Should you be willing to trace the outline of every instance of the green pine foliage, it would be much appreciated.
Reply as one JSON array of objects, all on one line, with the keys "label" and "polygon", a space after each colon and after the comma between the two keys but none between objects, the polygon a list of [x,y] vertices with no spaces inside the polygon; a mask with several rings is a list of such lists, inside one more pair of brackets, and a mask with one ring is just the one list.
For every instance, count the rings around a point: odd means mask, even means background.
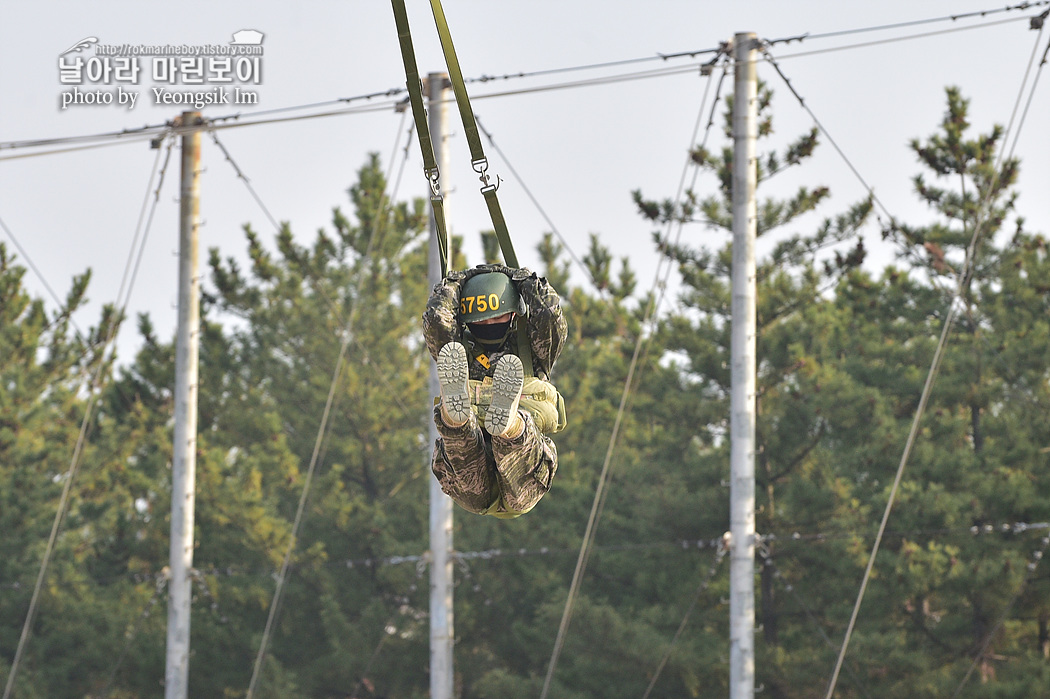
[{"label": "green pine foliage", "polygon": [[[789,171],[801,176],[820,140],[815,130],[785,141],[773,129],[773,92],[760,86],[757,530],[756,672],[766,694],[783,699],[823,696],[949,307],[955,316],[940,371],[902,482],[838,685],[836,697],[1040,697],[1050,685],[1050,572],[1035,554],[1047,551],[1046,529],[1014,526],[1050,522],[1050,267],[1045,236],[1029,230],[1015,208],[1020,162],[1002,158],[1002,129],[974,135],[960,91],[948,89],[946,117],[933,134],[910,144],[921,172],[912,179],[927,220],[883,222],[883,235],[900,253],[896,265],[871,269],[861,235],[874,209],[868,200],[828,213],[829,188],[812,184],[768,195]],[[426,297],[426,201],[392,202],[377,156],[359,169],[348,203],[308,245],[287,223],[271,238],[244,228],[245,259],[212,249],[203,302],[190,694],[235,698],[245,696],[285,554],[293,554],[256,697],[421,699],[428,695],[429,359],[418,322]],[[674,203],[632,195],[657,247],[679,274],[677,302],[646,323],[655,299],[597,234],[574,268],[550,233],[538,245],[543,274],[562,292],[570,338],[552,377],[568,402],[569,429],[555,436],[560,459],[553,489],[531,514],[508,522],[456,511],[455,680],[458,697],[477,699],[540,695],[600,474],[610,466],[598,527],[549,695],[559,699],[720,696],[728,691],[728,563],[717,551],[728,524],[731,142],[692,155],[714,182]],[[15,689],[17,698],[157,697],[164,676],[174,343],[158,337],[148,317],[139,317],[140,350],[117,364],[101,352],[117,312],[107,307],[95,328],[78,334],[71,319],[86,297],[89,274],[75,278],[63,307],[51,314],[26,292],[19,262],[0,244],[0,664],[6,681],[89,396],[99,398]],[[337,387],[296,539],[293,529],[333,377]],[[639,340],[634,379],[616,441],[609,444]],[[678,245],[665,234],[678,224],[706,232]],[[461,238],[452,239],[453,267],[466,267]],[[482,234],[484,261],[499,259],[490,235]],[[88,388],[99,369],[102,389]]]}]

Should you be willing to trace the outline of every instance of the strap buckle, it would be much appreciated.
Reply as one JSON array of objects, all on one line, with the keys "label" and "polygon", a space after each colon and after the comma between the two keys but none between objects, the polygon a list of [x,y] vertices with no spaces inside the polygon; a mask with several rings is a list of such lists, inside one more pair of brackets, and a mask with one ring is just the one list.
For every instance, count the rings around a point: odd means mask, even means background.
[{"label": "strap buckle", "polygon": [[440,176],[440,171],[438,167],[428,169],[424,168],[424,174],[428,181],[432,192],[432,199],[442,199],[439,182]]},{"label": "strap buckle", "polygon": [[495,192],[498,188],[501,180],[497,174],[495,183],[492,183],[487,171],[489,164],[487,158],[484,157],[471,162],[472,169],[479,175],[479,179],[483,185],[480,190],[482,193]]}]

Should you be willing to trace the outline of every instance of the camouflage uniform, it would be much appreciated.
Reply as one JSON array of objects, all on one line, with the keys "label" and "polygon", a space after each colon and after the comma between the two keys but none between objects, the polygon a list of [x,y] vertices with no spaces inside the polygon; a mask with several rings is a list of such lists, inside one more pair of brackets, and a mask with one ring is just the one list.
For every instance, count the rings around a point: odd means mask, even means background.
[{"label": "camouflage uniform", "polygon": [[[492,436],[480,428],[476,403],[466,423],[460,427],[448,427],[442,418],[440,405],[435,407],[434,418],[440,437],[434,448],[432,469],[444,492],[462,507],[473,513],[509,518],[528,512],[549,489],[557,467],[557,452],[553,441],[538,428],[536,419],[523,400],[519,413],[525,424],[523,434],[513,439]],[[479,381],[492,376],[499,358],[508,353],[518,354],[518,332],[511,332],[499,348],[482,352],[472,349],[472,339],[459,317],[460,286],[468,279],[481,273],[500,272],[510,276],[528,311],[515,317],[515,323],[525,322],[532,358],[532,375],[546,382],[567,336],[567,327],[560,306],[559,296],[545,279],[526,269],[516,269],[498,265],[480,265],[464,272],[452,271],[434,288],[423,316],[423,333],[428,348],[435,361],[441,348],[450,341],[460,342],[466,345],[470,380]],[[549,430],[550,422],[541,418],[541,426]]]}]

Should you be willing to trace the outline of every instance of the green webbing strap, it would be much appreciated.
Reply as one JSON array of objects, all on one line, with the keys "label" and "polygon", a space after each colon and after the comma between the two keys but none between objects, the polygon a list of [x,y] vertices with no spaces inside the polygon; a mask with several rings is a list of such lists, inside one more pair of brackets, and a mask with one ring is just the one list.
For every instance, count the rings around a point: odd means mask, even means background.
[{"label": "green webbing strap", "polygon": [[431,203],[436,224],[442,277],[448,273],[448,239],[443,208],[443,199],[440,193],[439,182],[440,173],[436,159],[424,104],[420,79],[411,38],[407,12],[403,0],[391,0],[406,74],[406,82],[416,130],[421,148],[425,174],[430,184],[432,192]]},{"label": "green webbing strap", "polygon": [[498,184],[490,184],[487,172],[488,163],[484,151],[476,122],[469,100],[461,70],[440,0],[430,0],[431,5],[454,93],[459,110],[472,160],[472,166],[479,175],[483,186],[481,190],[485,198],[495,233],[499,242],[506,264],[510,267],[519,267],[507,226],[497,199],[496,192]]},{"label": "green webbing strap", "polygon": [[522,362],[525,378],[532,377],[535,375],[532,359],[531,347],[527,333],[527,318],[523,315],[519,315],[517,319],[517,337],[518,341],[517,354]]},{"label": "green webbing strap", "polygon": [[416,62],[404,0],[392,0],[393,7],[403,61],[404,63],[411,106],[421,148],[425,171],[428,176],[438,169],[423,102],[421,83]]},{"label": "green webbing strap", "polygon": [[448,247],[449,241],[445,226],[445,215],[443,209],[443,198],[439,195],[431,197],[431,204],[436,223],[441,273],[443,279],[448,273]]},{"label": "green webbing strap", "polygon": [[[517,355],[522,361],[524,376],[527,378],[535,376],[532,358],[531,346],[527,334],[527,321],[526,316],[520,314],[516,320],[517,326]],[[469,348],[471,360],[476,360],[479,356],[487,354],[483,346],[472,335],[464,342]],[[487,368],[487,364],[481,363]]]},{"label": "green webbing strap", "polygon": [[475,119],[466,90],[464,80],[440,0],[431,0],[431,5],[454,93],[464,127],[466,137],[472,160],[476,163],[480,161],[487,161],[482,145]]},{"label": "green webbing strap", "polygon": [[486,186],[482,190],[490,215],[497,238],[507,266],[518,269],[519,265],[510,237],[508,229],[497,198],[495,186]]}]

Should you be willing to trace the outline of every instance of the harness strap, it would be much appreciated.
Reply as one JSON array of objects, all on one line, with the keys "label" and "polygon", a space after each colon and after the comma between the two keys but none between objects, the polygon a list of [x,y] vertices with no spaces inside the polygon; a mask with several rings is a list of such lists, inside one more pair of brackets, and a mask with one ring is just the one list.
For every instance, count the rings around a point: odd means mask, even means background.
[{"label": "harness strap", "polygon": [[457,104],[459,110],[472,160],[472,167],[479,175],[483,186],[481,190],[485,198],[495,232],[507,265],[515,268],[519,267],[507,226],[496,195],[498,183],[492,184],[487,173],[488,163],[483,147],[475,117],[471,106],[461,70],[440,0],[430,0],[431,6]]},{"label": "harness strap", "polygon": [[[514,320],[517,324],[516,334],[517,342],[517,356],[521,359],[525,378],[536,376],[533,364],[531,347],[527,333],[527,321],[524,315],[520,315]],[[482,344],[469,334],[469,330],[465,330],[468,335],[466,344],[470,355],[470,360],[476,360],[487,369],[490,367],[488,356]]]},{"label": "harness strap", "polygon": [[[487,173],[488,164],[461,70],[440,0],[430,0],[431,6],[472,160],[472,166],[482,182],[481,190],[506,264],[517,269],[519,265],[507,225],[497,198],[498,181],[492,184]],[[422,90],[404,0],[391,0],[406,74],[410,103],[424,161],[424,171],[432,190],[431,203],[438,232],[438,242],[443,277],[448,272],[448,237],[439,184],[440,174],[435,155],[422,95]]]},{"label": "harness strap", "polygon": [[441,195],[430,198],[437,229],[437,238],[441,272],[443,279],[448,273],[448,256],[449,240],[445,225],[445,216],[443,208],[443,200]]},{"label": "harness strap", "polygon": [[437,230],[438,245],[442,276],[448,273],[448,237],[443,206],[443,200],[439,184],[440,172],[435,155],[422,94],[422,89],[412,42],[408,18],[404,0],[392,0],[392,4],[406,76],[406,83],[415,126],[419,141],[424,165],[424,173],[431,187],[431,203]]},{"label": "harness strap", "polygon": [[431,6],[457,104],[464,127],[464,131],[472,159],[475,163],[486,160],[475,118],[470,104],[460,66],[440,0],[430,0]]},{"label": "harness strap", "polygon": [[516,321],[518,325],[517,330],[517,353],[522,362],[525,378],[534,376],[534,371],[531,348],[526,329],[527,321],[524,316],[519,315]]},{"label": "harness strap", "polygon": [[509,267],[518,268],[519,265],[504,217],[496,195],[496,185],[490,185],[482,189],[492,222],[494,230],[506,263]]}]

